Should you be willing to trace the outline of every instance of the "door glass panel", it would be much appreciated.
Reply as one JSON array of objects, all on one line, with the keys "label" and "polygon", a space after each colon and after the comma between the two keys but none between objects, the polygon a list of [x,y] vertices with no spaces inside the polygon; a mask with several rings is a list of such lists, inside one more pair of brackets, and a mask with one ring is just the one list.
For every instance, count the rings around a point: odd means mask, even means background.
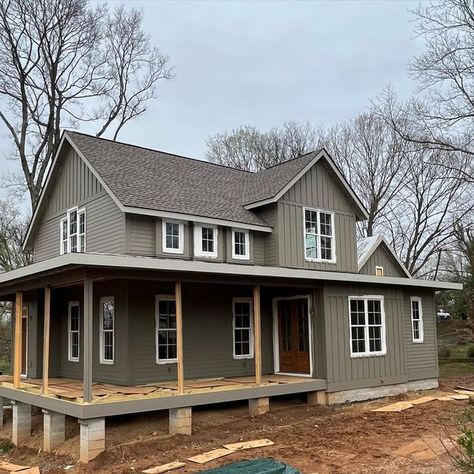
[{"label": "door glass panel", "polygon": [[305,301],[298,302],[298,323],[299,345],[299,352],[309,352],[308,322],[306,303]]}]

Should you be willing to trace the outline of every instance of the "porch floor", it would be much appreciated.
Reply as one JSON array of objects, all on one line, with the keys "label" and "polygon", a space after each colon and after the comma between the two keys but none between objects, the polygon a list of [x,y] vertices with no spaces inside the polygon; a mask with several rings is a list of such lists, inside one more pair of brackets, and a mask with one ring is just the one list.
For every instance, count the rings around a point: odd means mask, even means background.
[{"label": "porch floor", "polygon": [[[93,404],[126,401],[126,400],[149,399],[174,396],[178,396],[177,382],[158,382],[150,384],[134,386],[124,386],[95,382],[93,386]],[[184,395],[206,394],[218,392],[256,388],[255,377],[249,376],[186,380],[185,385]],[[49,383],[49,390],[48,397],[60,399],[76,403],[83,403],[83,385],[81,380],[65,378],[50,378]],[[304,383],[319,380],[306,377],[283,375],[264,375],[260,387],[268,387]],[[22,379],[20,390],[36,395],[41,395],[42,379]],[[7,388],[13,388],[13,376],[0,376],[0,386]]]}]

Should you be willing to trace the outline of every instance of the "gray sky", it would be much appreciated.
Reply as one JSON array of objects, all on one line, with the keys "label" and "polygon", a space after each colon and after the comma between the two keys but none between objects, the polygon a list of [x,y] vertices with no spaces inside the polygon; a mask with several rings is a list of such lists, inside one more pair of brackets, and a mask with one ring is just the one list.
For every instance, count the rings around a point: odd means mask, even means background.
[{"label": "gray sky", "polygon": [[[128,125],[119,136],[120,140],[204,159],[207,136],[245,124],[252,124],[265,130],[288,120],[305,121],[329,126],[353,116],[367,107],[370,100],[388,84],[392,84],[400,97],[405,98],[412,94],[413,84],[406,72],[407,63],[422,47],[420,40],[415,40],[409,10],[417,6],[417,1],[402,0],[282,2],[178,1],[134,0],[125,3],[144,9],[145,27],[164,54],[169,55],[176,74],[175,80],[160,84],[159,96],[145,116]],[[0,144],[6,145],[6,130],[0,128]],[[0,153],[0,168],[7,165]],[[112,1],[111,7],[121,2]]]}]

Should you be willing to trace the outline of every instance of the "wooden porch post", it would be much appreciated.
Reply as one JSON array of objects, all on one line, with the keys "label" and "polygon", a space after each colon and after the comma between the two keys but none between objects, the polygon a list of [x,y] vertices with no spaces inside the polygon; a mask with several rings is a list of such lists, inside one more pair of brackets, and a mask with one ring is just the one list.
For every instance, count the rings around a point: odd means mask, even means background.
[{"label": "wooden porch post", "polygon": [[261,386],[262,378],[262,371],[261,348],[261,320],[260,297],[260,287],[255,285],[253,293],[253,305],[254,333],[254,346],[255,368],[255,372],[256,384]]},{"label": "wooden porch post", "polygon": [[51,298],[51,288],[48,286],[45,287],[44,306],[44,322],[43,355],[43,369],[42,392],[43,396],[48,394],[49,377],[49,367],[50,345],[50,332]]},{"label": "wooden porch post", "polygon": [[15,346],[14,355],[14,363],[13,367],[14,371],[14,388],[20,388],[21,380],[22,351],[22,340],[23,306],[23,292],[16,292],[15,313],[15,323],[14,342]]},{"label": "wooden porch post", "polygon": [[84,402],[88,403],[92,402],[92,360],[93,350],[92,346],[93,340],[93,282],[92,278],[86,275],[84,279],[84,290],[83,321],[84,328],[83,347],[83,390]]},{"label": "wooden porch post", "polygon": [[183,349],[183,333],[182,310],[182,288],[181,281],[177,281],[175,284],[175,292],[176,314],[176,321],[177,343],[177,366],[178,388],[178,394],[184,394],[184,372]]}]

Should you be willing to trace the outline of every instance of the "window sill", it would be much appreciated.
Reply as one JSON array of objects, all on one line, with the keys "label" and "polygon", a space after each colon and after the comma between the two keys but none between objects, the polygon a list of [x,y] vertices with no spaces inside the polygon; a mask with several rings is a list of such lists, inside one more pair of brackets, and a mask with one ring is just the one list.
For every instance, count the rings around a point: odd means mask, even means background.
[{"label": "window sill", "polygon": [[158,365],[174,364],[178,362],[178,360],[176,359],[169,359],[165,360],[157,360],[156,363]]},{"label": "window sill", "polygon": [[309,258],[305,257],[305,261],[307,262],[316,263],[323,263],[336,264],[337,262],[336,260],[332,260],[316,259]]},{"label": "window sill", "polygon": [[235,260],[248,261],[250,260],[250,256],[234,255],[232,255],[232,259]]},{"label": "window sill", "polygon": [[216,254],[209,254],[199,253],[195,253],[195,257],[209,259],[215,259],[219,256]]},{"label": "window sill", "polygon": [[254,356],[252,355],[241,355],[243,356],[238,355],[234,355],[233,358],[235,360],[250,360],[254,358]]},{"label": "window sill", "polygon": [[412,343],[417,344],[423,344],[424,342],[424,340],[412,340]]},{"label": "window sill", "polygon": [[360,358],[376,357],[385,356],[387,353],[387,351],[383,351],[381,352],[361,353],[351,354],[351,358],[355,359]]},{"label": "window sill", "polygon": [[101,362],[100,360],[100,365],[114,365],[114,361],[108,361],[102,360]]},{"label": "window sill", "polygon": [[79,359],[74,359],[68,358],[68,362],[79,363]]},{"label": "window sill", "polygon": [[182,255],[184,253],[183,250],[184,249],[171,249],[163,248],[163,253],[168,254],[177,254]]}]

